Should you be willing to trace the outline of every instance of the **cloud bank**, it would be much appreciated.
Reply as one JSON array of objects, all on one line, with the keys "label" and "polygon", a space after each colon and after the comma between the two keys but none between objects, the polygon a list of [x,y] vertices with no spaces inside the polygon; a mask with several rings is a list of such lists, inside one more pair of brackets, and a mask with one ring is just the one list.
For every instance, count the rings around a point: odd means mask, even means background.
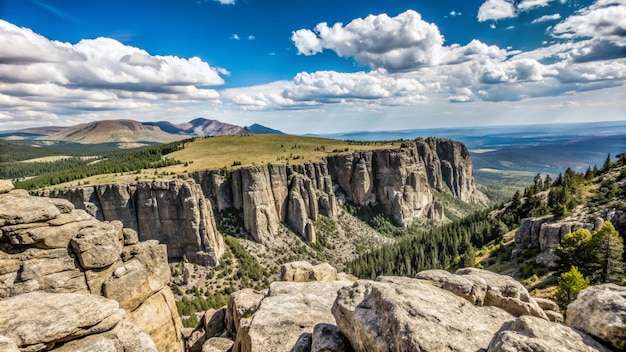
[{"label": "cloud bank", "polygon": [[0,20],[0,69],[0,109],[4,110],[5,119],[19,120],[28,119],[57,119],[59,114],[76,114],[86,110],[111,110],[147,107],[162,101],[216,101],[220,95],[215,89],[200,89],[199,86],[216,86],[225,83],[221,76],[229,73],[224,69],[212,67],[197,57],[188,58],[152,55],[141,49],[125,45],[111,38],[86,39],[74,44],[52,41],[25,28],[18,27],[8,22]]}]

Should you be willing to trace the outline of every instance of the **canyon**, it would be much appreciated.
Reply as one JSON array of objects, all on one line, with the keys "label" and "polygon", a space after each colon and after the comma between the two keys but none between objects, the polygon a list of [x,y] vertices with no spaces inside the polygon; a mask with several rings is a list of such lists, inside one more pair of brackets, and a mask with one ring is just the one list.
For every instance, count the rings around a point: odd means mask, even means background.
[{"label": "canyon", "polygon": [[476,188],[469,152],[462,143],[446,139],[428,138],[402,143],[400,148],[353,152],[327,156],[321,161],[294,165],[280,164],[266,164],[229,170],[218,169],[195,172],[189,175],[191,180],[160,180],[86,186],[75,188],[35,191],[34,195],[65,199],[102,221],[120,220],[124,226],[136,230],[141,240],[155,239],[167,245],[169,258],[176,261],[184,257],[191,262],[207,266],[217,265],[224,251],[224,243],[216,228],[215,213],[232,210],[242,214],[244,227],[253,239],[261,244],[272,241],[281,223],[285,224],[295,233],[308,242],[316,242],[315,220],[321,215],[336,219],[341,204],[349,203],[359,206],[380,206],[396,226],[406,227],[417,221],[442,222],[445,218],[443,206],[436,193],[447,194],[464,202],[472,203],[485,202],[486,198]]}]

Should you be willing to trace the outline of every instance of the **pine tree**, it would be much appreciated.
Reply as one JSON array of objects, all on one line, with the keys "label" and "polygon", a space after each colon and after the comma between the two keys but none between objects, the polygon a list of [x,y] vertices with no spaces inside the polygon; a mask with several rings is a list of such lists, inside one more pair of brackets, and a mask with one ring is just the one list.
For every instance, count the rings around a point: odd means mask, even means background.
[{"label": "pine tree", "polygon": [[605,221],[601,229],[594,233],[590,244],[594,254],[594,260],[592,264],[592,278],[594,282],[609,283],[620,283],[624,269],[623,255],[624,251],[623,241],[619,234],[615,229],[611,222]]},{"label": "pine tree", "polygon": [[550,175],[548,174],[547,174],[545,179],[544,186],[544,190],[545,190],[549,189],[552,185],[552,179]]},{"label": "pine tree", "polygon": [[559,245],[558,244],[555,250],[555,254],[558,258],[556,261],[558,272],[563,273],[575,266],[586,276],[592,275],[590,265],[593,261],[594,254],[590,245],[592,239],[592,235],[590,231],[586,229],[578,229],[578,230],[565,236]]},{"label": "pine tree", "polygon": [[556,300],[562,307],[566,307],[570,303],[575,300],[578,295],[581,291],[589,286],[589,279],[584,277],[580,272],[576,266],[572,266],[569,271],[562,274],[561,275],[558,282],[558,288],[555,296]]}]

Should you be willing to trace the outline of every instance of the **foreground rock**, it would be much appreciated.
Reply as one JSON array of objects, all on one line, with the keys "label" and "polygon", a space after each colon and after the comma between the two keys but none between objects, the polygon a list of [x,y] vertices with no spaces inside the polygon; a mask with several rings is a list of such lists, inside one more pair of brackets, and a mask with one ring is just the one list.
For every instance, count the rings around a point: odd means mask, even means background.
[{"label": "foreground rock", "polygon": [[566,320],[568,325],[585,332],[607,342],[616,349],[623,350],[626,348],[626,287],[610,284],[588,287],[580,293],[575,301],[570,304],[567,308]]},{"label": "foreground rock", "polygon": [[[13,339],[20,348],[34,350],[48,349],[58,343],[97,333],[109,331],[124,318],[125,312],[119,308],[118,302],[99,296],[80,293],[72,293],[58,294],[39,292],[32,292],[26,294],[13,297],[0,301],[0,331],[6,336]],[[34,308],[36,312],[30,309]]]},{"label": "foreground rock", "polygon": [[280,268],[281,276],[281,281],[306,282],[313,281],[333,281],[338,279],[337,270],[328,263],[321,263],[314,266],[310,263],[306,261],[297,261],[288,263],[282,264]]},{"label": "foreground rock", "polygon": [[[415,278],[425,280],[436,286],[453,293],[458,296],[463,297],[471,303],[480,306],[492,306],[500,308],[515,316],[530,315],[549,320],[545,312],[530,295],[524,286],[509,276],[501,275],[484,270],[472,268],[457,269],[455,275],[443,270],[433,270],[423,271],[417,274]],[[552,309],[551,305],[548,309]]]},{"label": "foreground rock", "polygon": [[342,288],[332,308],[336,323],[343,335],[347,337],[354,349],[358,351],[476,351],[487,348],[492,338],[504,323],[513,319],[509,313],[494,307],[478,307],[451,293],[415,279],[400,277],[380,277],[378,281],[358,280],[353,286]]},{"label": "foreground rock", "polygon": [[585,334],[560,324],[549,323],[542,319],[529,316],[523,316],[512,322],[506,323],[494,338],[489,345],[488,352],[509,352],[522,351],[545,352],[566,352],[577,351],[582,352],[605,351],[610,351],[591,337]]},{"label": "foreground rock", "polygon": [[251,318],[241,319],[240,326],[232,352],[241,351],[270,352],[291,351],[301,338],[308,339],[310,344],[310,335],[316,325],[322,323],[335,324],[335,320],[331,312],[331,308],[337,296],[337,290],[352,283],[343,281],[321,281],[317,282],[275,282],[270,285],[269,293],[261,302],[257,310]]},{"label": "foreground rock", "polygon": [[0,335],[6,336],[21,348],[31,351],[46,350],[63,344],[59,351],[121,350],[130,351],[182,351],[181,323],[171,291],[167,285],[170,277],[166,247],[156,241],[138,242],[135,231],[124,229],[120,221],[104,222],[98,221],[84,211],[75,209],[67,200],[33,197],[20,189],[0,194]]}]

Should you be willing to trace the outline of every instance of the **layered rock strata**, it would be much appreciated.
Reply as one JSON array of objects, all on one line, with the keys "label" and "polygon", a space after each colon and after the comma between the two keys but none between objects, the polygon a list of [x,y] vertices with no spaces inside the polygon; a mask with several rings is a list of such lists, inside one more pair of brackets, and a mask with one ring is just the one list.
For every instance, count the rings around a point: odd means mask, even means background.
[{"label": "layered rock strata", "polygon": [[120,221],[100,222],[83,210],[77,210],[68,200],[28,196],[26,191],[4,189],[5,193],[0,194],[0,312],[0,334],[11,340],[18,348],[29,351],[50,350],[66,351],[79,350],[155,351],[159,350],[182,351],[181,323],[168,282],[170,277],[166,247],[156,241],[139,242],[136,231],[124,227]]},{"label": "layered rock strata", "polygon": [[200,186],[178,180],[160,181],[96,185],[77,188],[35,192],[35,195],[67,199],[78,209],[82,209],[100,221],[119,221],[126,227],[137,231],[140,240],[156,240],[167,245],[168,257],[173,260],[179,260],[185,257],[194,263],[210,266],[217,265],[225,249],[224,241],[217,231],[212,206],[199,187]]}]

